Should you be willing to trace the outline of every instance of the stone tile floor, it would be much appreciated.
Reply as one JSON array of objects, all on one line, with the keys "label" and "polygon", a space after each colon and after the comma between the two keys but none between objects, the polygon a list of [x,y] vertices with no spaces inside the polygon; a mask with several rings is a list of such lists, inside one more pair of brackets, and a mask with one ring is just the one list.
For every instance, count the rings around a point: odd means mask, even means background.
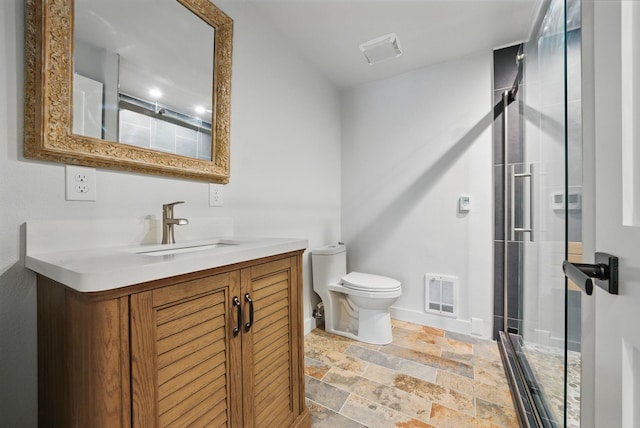
[{"label": "stone tile floor", "polygon": [[305,337],[305,382],[307,403],[312,415],[312,428],[389,427],[427,427],[446,428],[483,427],[519,427],[496,342],[399,321],[393,320],[393,343],[382,346],[370,345],[326,333],[321,329],[315,329]]}]

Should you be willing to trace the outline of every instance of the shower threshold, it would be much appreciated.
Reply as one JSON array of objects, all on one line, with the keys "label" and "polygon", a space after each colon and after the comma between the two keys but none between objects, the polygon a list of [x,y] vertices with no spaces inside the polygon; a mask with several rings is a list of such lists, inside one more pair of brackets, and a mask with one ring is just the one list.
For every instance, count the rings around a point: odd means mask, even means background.
[{"label": "shower threshold", "polygon": [[509,383],[521,427],[543,428],[563,426],[555,420],[542,391],[539,387],[533,372],[527,361],[522,345],[522,338],[517,334],[500,332],[498,344],[505,371]]}]

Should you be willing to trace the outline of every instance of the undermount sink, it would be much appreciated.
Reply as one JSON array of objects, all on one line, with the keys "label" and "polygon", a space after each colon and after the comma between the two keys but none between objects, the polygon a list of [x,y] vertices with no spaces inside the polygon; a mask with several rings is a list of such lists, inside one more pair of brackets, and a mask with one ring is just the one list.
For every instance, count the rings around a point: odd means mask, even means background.
[{"label": "undermount sink", "polygon": [[172,245],[171,248],[154,247],[150,249],[142,251],[135,251],[136,254],[152,256],[160,256],[201,251],[218,248],[223,248],[240,244],[238,242],[226,241],[216,241],[216,242],[185,245],[180,246],[178,245]]}]

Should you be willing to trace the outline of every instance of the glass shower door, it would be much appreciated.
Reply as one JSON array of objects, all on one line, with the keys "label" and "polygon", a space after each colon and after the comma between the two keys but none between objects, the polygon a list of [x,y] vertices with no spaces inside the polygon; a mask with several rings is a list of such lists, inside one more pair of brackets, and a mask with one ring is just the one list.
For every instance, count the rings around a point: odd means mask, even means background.
[{"label": "glass shower door", "polygon": [[533,403],[531,419],[546,427],[579,427],[580,353],[580,315],[581,293],[575,285],[567,282],[562,270],[562,260],[581,261],[581,188],[582,180],[580,72],[580,4],[578,0],[550,0],[545,5],[530,39],[524,46],[522,72],[517,98],[520,125],[523,136],[523,162],[508,166],[507,195],[512,207],[508,214],[507,244],[517,249],[514,259],[506,262],[508,269],[516,269],[518,285],[518,319],[507,326],[528,398]]},{"label": "glass shower door", "polygon": [[552,0],[536,36],[528,43],[524,73],[525,137],[526,156],[528,161],[538,165],[539,174],[535,178],[535,186],[539,189],[534,206],[536,216],[535,241],[524,243],[523,305],[521,309],[522,330],[520,331],[523,366],[528,368],[535,393],[536,404],[544,426],[564,426],[564,399],[566,375],[565,358],[565,282],[561,266],[566,249],[565,230],[566,224],[564,204],[565,196],[566,125],[565,112],[565,39],[564,25],[565,7],[564,1]]}]

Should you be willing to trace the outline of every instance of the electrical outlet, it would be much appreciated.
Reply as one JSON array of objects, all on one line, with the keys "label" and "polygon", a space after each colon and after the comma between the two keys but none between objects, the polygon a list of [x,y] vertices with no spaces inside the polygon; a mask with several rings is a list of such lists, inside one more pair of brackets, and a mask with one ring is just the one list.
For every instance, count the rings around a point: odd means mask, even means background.
[{"label": "electrical outlet", "polygon": [[96,172],[95,168],[82,167],[70,165],[65,165],[66,183],[66,200],[71,201],[96,201],[97,197],[97,193]]},{"label": "electrical outlet", "polygon": [[223,206],[223,185],[210,183],[209,188],[209,206],[219,207]]}]

